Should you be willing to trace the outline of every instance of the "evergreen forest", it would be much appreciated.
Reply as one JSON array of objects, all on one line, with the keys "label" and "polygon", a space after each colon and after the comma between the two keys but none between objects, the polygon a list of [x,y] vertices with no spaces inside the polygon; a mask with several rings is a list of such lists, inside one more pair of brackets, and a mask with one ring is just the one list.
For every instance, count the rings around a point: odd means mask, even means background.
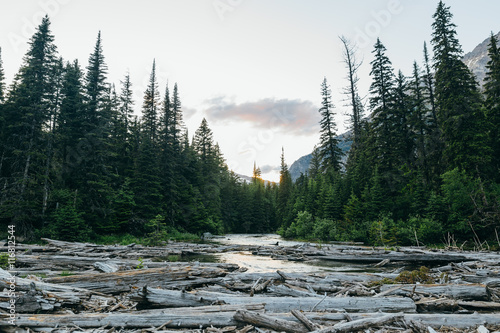
[{"label": "evergreen forest", "polygon": [[394,70],[382,40],[373,45],[370,76],[370,93],[365,99],[358,91],[360,61],[356,59],[356,46],[346,38],[340,37],[347,78],[335,78],[335,86],[345,86],[343,91],[349,103],[349,130],[352,146],[345,157],[339,146],[334,103],[329,81],[318,82],[318,92],[321,96],[320,138],[308,171],[293,182],[282,151],[279,183],[263,181],[259,167],[254,166],[252,181],[244,182],[229,168],[205,118],[191,137],[184,124],[181,98],[182,86],[158,86],[155,60],[152,64],[149,82],[142,101],[133,100],[132,79],[127,73],[117,85],[109,82],[104,43],[100,31],[86,64],[63,59],[58,53],[48,15],[44,18],[31,39],[21,67],[9,86],[5,80],[0,50],[0,223],[7,232],[7,225],[15,225],[18,237],[30,241],[45,237],[71,241],[88,241],[116,237],[133,237],[154,244],[173,238],[197,238],[202,234],[279,232],[283,237],[324,241],[357,241],[383,246],[464,243],[479,248],[500,246],[500,51],[497,38],[491,34],[486,79],[480,84],[462,60],[463,54],[450,8],[440,1],[433,16],[432,33],[429,44],[424,43],[421,55],[407,55],[415,60],[411,74]]}]

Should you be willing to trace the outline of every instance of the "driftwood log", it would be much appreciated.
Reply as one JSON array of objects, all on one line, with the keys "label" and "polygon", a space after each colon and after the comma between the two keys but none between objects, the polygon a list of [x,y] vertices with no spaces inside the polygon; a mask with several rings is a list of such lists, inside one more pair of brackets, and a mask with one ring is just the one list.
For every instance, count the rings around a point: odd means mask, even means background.
[{"label": "driftwood log", "polygon": [[[134,244],[113,246],[45,240],[50,244],[45,246],[20,244],[17,248],[24,250],[17,255],[15,278],[0,268],[0,318],[0,332],[52,331],[56,326],[58,333],[75,331],[80,328],[86,332],[111,333],[123,328],[124,332],[200,332],[200,327],[207,333],[263,331],[264,328],[280,331],[306,332],[310,331],[339,332],[380,328],[384,331],[391,330],[425,332],[445,326],[461,330],[483,324],[500,325],[500,255],[492,253],[430,251],[423,248],[401,248],[396,251],[361,246],[337,245],[261,246],[242,245],[167,243],[163,246],[150,247]],[[273,258],[296,261],[329,260],[379,264],[367,266],[372,273],[348,273],[316,270],[313,274],[284,271],[251,273],[236,264],[188,262],[193,254],[206,254],[243,251]],[[429,276],[437,283],[432,285],[381,285],[396,278],[406,264],[440,265],[431,269]],[[17,301],[15,327],[8,325],[9,286],[14,279]],[[168,262],[173,259],[185,262]]]},{"label": "driftwood log", "polygon": [[384,295],[396,295],[410,297],[416,294],[424,295],[443,296],[455,299],[468,300],[474,300],[489,301],[489,294],[486,285],[470,284],[454,284],[440,285],[420,284],[392,285],[390,284],[381,286],[380,291],[383,292],[388,292]]},{"label": "driftwood log", "polygon": [[359,297],[282,297],[256,296],[250,297],[244,294],[240,295],[218,293],[214,292],[200,291],[191,293],[187,292],[149,288],[143,288],[140,292],[136,293],[131,296],[132,300],[139,302],[144,307],[174,307],[183,306],[190,307],[201,306],[209,304],[219,304],[246,305],[254,303],[265,304],[265,310],[269,312],[282,313],[294,310],[311,311],[313,308],[318,311],[344,310],[348,312],[373,312],[377,311],[394,312],[402,312],[411,313],[416,311],[415,303],[410,298],[394,297],[383,297],[379,298]]},{"label": "driftwood log", "polygon": [[157,287],[162,287],[168,285],[166,282],[182,280],[187,280],[194,277],[209,278],[218,277],[226,275],[227,271],[217,268],[198,266],[200,267],[186,266],[184,267],[167,267],[147,269],[142,269],[109,273],[91,274],[82,276],[78,275],[72,276],[58,277],[46,279],[47,283],[66,285],[79,288],[107,293],[114,295],[125,292],[128,292],[135,288],[141,288],[147,285]]}]

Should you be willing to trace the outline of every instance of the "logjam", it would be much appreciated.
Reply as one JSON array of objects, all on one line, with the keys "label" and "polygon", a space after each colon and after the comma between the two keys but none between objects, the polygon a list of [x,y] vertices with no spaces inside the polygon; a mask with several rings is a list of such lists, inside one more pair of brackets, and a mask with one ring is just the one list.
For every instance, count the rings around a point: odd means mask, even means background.
[{"label": "logjam", "polygon": [[[8,272],[0,269],[0,332],[51,332],[57,327],[56,333],[79,331],[100,333],[125,332],[246,332],[361,332],[378,329],[382,332],[448,332],[454,328],[462,332],[476,332],[476,327],[483,324],[492,331],[500,328],[500,254],[493,253],[431,251],[424,248],[399,248],[395,251],[347,244],[327,244],[320,247],[307,243],[297,246],[261,246],[168,242],[164,246],[150,247],[135,244],[110,246],[45,239],[48,245],[17,244],[17,249],[23,249],[16,257],[16,271]],[[189,256],[240,251],[276,259],[307,262],[321,260],[348,261],[365,264],[376,273],[316,272],[312,273],[283,272],[249,272],[235,264],[189,262]],[[414,268],[423,264],[431,267],[428,277],[434,284],[393,284],[407,264]],[[9,323],[12,282],[14,283],[16,307],[15,327]],[[180,262],[169,262],[174,257]]]}]

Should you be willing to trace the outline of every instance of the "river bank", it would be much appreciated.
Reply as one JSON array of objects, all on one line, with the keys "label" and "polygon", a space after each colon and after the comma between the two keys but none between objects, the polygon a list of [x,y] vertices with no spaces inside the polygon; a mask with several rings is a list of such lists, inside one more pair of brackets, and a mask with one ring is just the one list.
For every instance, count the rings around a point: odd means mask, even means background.
[{"label": "river bank", "polygon": [[[358,245],[318,244],[283,241],[276,235],[227,235],[202,244],[173,242],[161,247],[145,247],[140,245],[116,246],[64,242],[46,239],[47,245],[17,245],[16,266],[14,272],[0,271],[0,288],[8,291],[0,292],[1,330],[7,332],[88,332],[168,332],[173,330],[200,332],[311,332],[355,332],[377,327],[388,332],[429,332],[429,327],[439,332],[448,332],[453,329],[462,332],[475,332],[481,324],[493,331],[500,322],[500,254],[492,252],[454,252],[421,248],[400,248],[392,250]],[[9,289],[15,279],[16,303],[15,314],[16,327],[9,324]]]}]

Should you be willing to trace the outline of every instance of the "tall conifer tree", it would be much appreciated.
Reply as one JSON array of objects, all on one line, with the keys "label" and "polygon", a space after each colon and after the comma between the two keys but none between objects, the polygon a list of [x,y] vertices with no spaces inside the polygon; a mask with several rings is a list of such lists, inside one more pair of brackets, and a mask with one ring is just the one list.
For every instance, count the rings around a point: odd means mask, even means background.
[{"label": "tall conifer tree", "polygon": [[484,117],[480,109],[481,98],[473,75],[461,60],[463,53],[456,35],[456,25],[451,21],[453,16],[446,5],[440,1],[434,15],[432,42],[434,50],[434,61],[436,84],[436,99],[437,119],[444,143],[443,156],[449,170],[460,168],[470,173],[475,172],[478,167],[485,164],[490,158],[490,153],[486,144],[486,135],[484,129]]},{"label": "tall conifer tree", "polygon": [[150,76],[149,84],[144,94],[143,109],[143,118],[144,134],[150,138],[151,142],[157,142],[158,122],[158,108],[160,103],[159,99],[160,99],[157,80],[156,75],[156,67],[155,60],[153,60],[152,70]]},{"label": "tall conifer tree", "polygon": [[339,171],[341,168],[341,160],[342,152],[338,145],[339,142],[336,131],[337,130],[333,112],[334,107],[331,98],[331,91],[326,79],[325,77],[321,85],[322,106],[319,110],[322,118],[320,121],[320,143],[318,147],[323,171],[327,172],[332,171]]},{"label": "tall conifer tree", "polygon": [[484,86],[486,99],[485,101],[485,105],[487,120],[489,124],[489,141],[492,149],[493,163],[491,173],[496,176],[497,181],[500,180],[500,97],[500,51],[497,38],[492,33],[490,40],[489,48],[488,50],[489,60],[487,64],[487,70]]}]

